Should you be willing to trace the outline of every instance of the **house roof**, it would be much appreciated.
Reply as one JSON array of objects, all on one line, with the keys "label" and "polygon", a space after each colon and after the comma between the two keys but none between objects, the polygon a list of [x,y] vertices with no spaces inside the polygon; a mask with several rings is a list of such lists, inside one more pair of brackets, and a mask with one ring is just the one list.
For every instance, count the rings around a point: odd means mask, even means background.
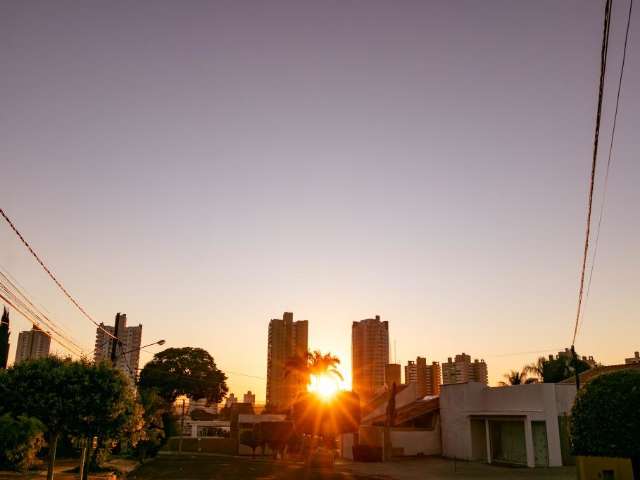
[{"label": "house roof", "polygon": [[[423,399],[419,399],[412,402],[401,407],[396,410],[395,424],[399,425],[412,420],[439,409],[439,397],[426,397]],[[369,420],[368,424],[378,424],[386,422],[386,414],[382,414]]]},{"label": "house roof", "polygon": [[[382,390],[374,397],[368,402],[362,406],[362,418],[364,418],[372,412],[381,406],[386,404],[389,401],[390,391],[386,389]],[[398,394],[407,388],[409,386],[406,384],[400,384],[396,386],[396,399]]]},{"label": "house roof", "polygon": [[[583,385],[591,381],[601,375],[629,369],[636,369],[640,370],[640,364],[618,364],[616,365],[600,366],[589,369],[579,374],[581,385]],[[558,383],[562,384],[576,384],[575,376],[572,376]]]}]

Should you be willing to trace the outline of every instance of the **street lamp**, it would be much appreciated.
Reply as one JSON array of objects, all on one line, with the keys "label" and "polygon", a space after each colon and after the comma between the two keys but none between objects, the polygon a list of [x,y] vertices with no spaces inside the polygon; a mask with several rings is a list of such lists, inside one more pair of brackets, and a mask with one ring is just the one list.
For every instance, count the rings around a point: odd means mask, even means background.
[{"label": "street lamp", "polygon": [[122,353],[122,355],[125,355],[142,349],[150,346],[157,345],[163,345],[166,343],[164,339],[162,339],[155,342],[127,351]]}]

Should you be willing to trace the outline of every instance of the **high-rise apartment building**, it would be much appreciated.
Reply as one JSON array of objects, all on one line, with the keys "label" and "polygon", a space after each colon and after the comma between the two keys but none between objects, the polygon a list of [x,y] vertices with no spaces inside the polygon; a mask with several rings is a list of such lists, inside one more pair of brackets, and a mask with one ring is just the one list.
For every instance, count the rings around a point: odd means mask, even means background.
[{"label": "high-rise apartment building", "polygon": [[308,350],[308,320],[294,321],[292,312],[285,312],[282,319],[272,319],[269,324],[268,337],[267,380],[266,402],[269,408],[276,410],[285,410],[289,408],[299,394],[305,392],[308,384],[308,378],[294,372],[287,374],[286,369],[286,364],[289,359],[296,357],[306,357]]},{"label": "high-rise apartment building", "polygon": [[422,390],[419,389],[419,395],[424,391],[424,396],[436,396],[440,394],[440,387],[442,383],[441,378],[441,368],[439,362],[432,361],[428,366],[425,361],[424,386]]},{"label": "high-rise apartment building", "polygon": [[452,384],[472,382],[479,382],[488,385],[488,373],[487,366],[484,360],[475,359],[472,363],[470,355],[464,353],[456,355],[454,361],[450,356],[447,362],[442,364],[442,384]]},{"label": "high-rise apartment building", "polygon": [[389,334],[388,321],[381,321],[379,315],[374,318],[358,321],[354,321],[352,325],[352,390],[360,396],[361,403],[365,403],[373,397],[385,384],[385,367],[389,362]]},{"label": "high-rise apartment building", "polygon": [[255,394],[253,393],[249,390],[248,392],[243,395],[243,403],[254,405],[255,405]]},{"label": "high-rise apartment building", "polygon": [[405,368],[405,381],[407,384],[416,383],[416,397],[421,398],[427,396],[439,395],[441,380],[440,366],[438,362],[432,362],[432,364],[427,364],[426,358],[422,357],[417,357],[416,361],[409,361]]},{"label": "high-rise apartment building", "polygon": [[401,384],[401,364],[386,364],[385,367],[385,386],[390,389],[394,383],[398,386]]},{"label": "high-rise apartment building", "polygon": [[[97,328],[95,345],[94,358],[96,362],[105,361],[111,362],[135,383],[139,364],[142,330],[142,325],[127,327],[127,319],[126,314],[117,313],[115,321],[115,326],[108,326],[101,323],[99,328]],[[114,339],[109,335],[106,332],[118,338],[120,342],[116,345],[114,350]],[[113,354],[116,358],[111,358]]]},{"label": "high-rise apartment building", "polygon": [[231,393],[226,399],[225,403],[225,407],[228,408],[229,408],[235,404],[238,403],[238,400],[234,393]]},{"label": "high-rise apartment building", "polygon": [[404,368],[405,372],[405,383],[408,384],[413,383],[417,383],[417,367],[415,361],[410,360]]},{"label": "high-rise apartment building", "polygon": [[49,356],[51,337],[48,335],[38,327],[34,325],[32,330],[20,332],[18,338],[15,360],[15,365],[26,360],[32,360]]}]

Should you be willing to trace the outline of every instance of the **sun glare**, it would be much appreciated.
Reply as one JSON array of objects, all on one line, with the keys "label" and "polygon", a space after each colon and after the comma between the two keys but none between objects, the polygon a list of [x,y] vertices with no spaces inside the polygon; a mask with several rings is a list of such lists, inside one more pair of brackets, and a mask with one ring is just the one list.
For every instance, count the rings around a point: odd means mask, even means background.
[{"label": "sun glare", "polygon": [[329,400],[338,392],[339,388],[338,381],[334,378],[327,375],[321,375],[319,376],[311,375],[310,379],[310,383],[308,386],[308,391],[317,393],[321,398],[325,400]]}]

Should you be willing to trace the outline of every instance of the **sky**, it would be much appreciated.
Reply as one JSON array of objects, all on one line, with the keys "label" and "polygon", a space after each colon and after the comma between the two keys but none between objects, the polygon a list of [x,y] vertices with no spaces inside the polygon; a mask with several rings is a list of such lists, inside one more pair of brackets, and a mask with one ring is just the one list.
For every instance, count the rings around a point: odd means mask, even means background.
[{"label": "sky", "polygon": [[[143,324],[143,344],[166,338],[166,347],[197,346],[208,350],[228,376],[229,390],[239,395],[250,389],[264,402],[268,321],[292,310],[296,318],[309,320],[309,347],[337,354],[350,381],[351,322],[379,315],[390,324],[391,358],[403,364],[419,355],[441,362],[461,351],[486,360],[492,385],[506,372],[570,345],[577,300],[598,83],[603,6],[601,1],[523,2],[330,0],[324,1],[153,1],[133,2],[24,1],[0,3],[0,205],[70,291],[96,320],[111,324],[116,312],[126,312],[129,324]],[[594,275],[575,349],[604,363],[620,363],[640,348],[637,300],[640,289],[640,169],[637,127],[640,123],[640,46],[637,41],[640,10],[633,17],[611,170]],[[0,265],[72,336],[91,352],[96,328],[69,304],[4,223],[0,225]],[[594,217],[599,213],[628,5],[622,1],[614,4]],[[28,322],[12,311],[11,361],[19,330],[28,329]],[[141,355],[146,362],[158,346]]]}]

